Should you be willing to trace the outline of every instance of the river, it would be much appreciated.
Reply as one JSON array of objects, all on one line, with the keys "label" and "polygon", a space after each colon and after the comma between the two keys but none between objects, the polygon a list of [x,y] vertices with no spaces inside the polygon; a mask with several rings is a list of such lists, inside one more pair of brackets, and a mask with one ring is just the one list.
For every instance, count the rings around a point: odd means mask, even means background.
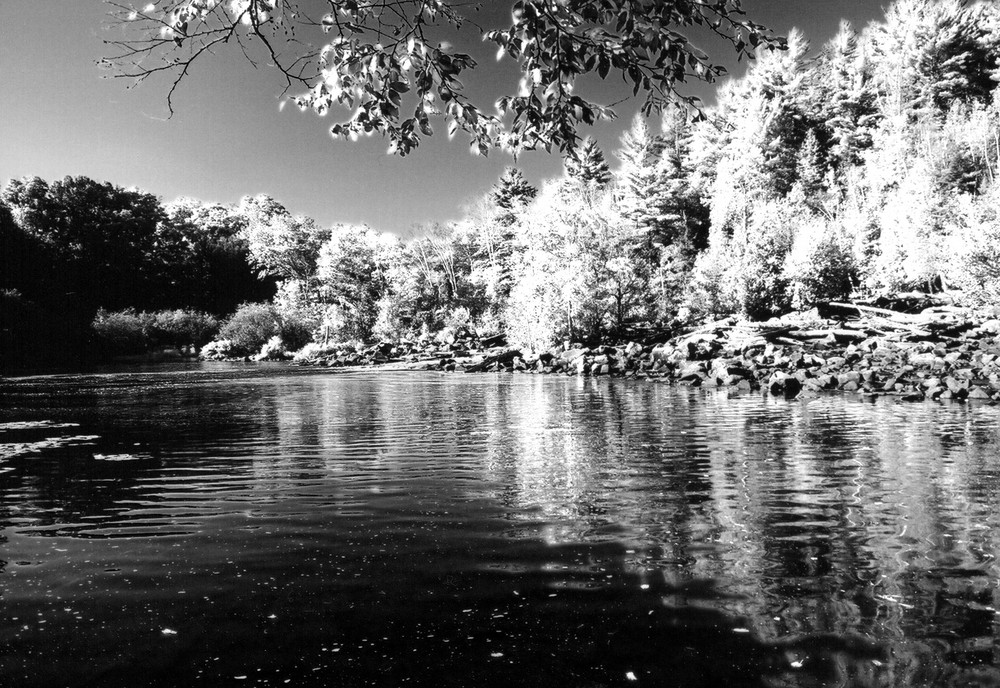
[{"label": "river", "polygon": [[910,404],[837,395],[792,401],[635,381],[534,376],[316,371],[277,365],[187,364],[0,379],[0,683],[12,686],[575,686],[1000,686],[1000,408],[984,405]]}]

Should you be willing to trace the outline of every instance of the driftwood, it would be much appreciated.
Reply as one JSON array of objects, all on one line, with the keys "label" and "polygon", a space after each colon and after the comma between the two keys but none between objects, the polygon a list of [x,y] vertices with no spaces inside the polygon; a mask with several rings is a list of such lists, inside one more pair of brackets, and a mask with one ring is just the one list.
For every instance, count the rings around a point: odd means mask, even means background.
[{"label": "driftwood", "polygon": [[855,304],[835,302],[828,302],[818,306],[819,315],[824,318],[847,317],[862,318],[866,316],[881,317],[900,324],[911,324],[920,321],[920,316],[876,307]]},{"label": "driftwood", "polygon": [[486,371],[489,366],[495,363],[507,363],[512,362],[514,358],[521,356],[521,351],[514,349],[507,349],[499,353],[485,357],[482,361],[478,363],[465,368],[465,372],[469,373],[482,372]]},{"label": "driftwood", "polygon": [[869,329],[871,334],[912,341],[954,341],[957,336],[975,327],[966,310],[958,307],[947,305],[936,305],[925,308],[917,313],[906,313],[868,305],[836,302],[829,302],[818,305],[818,311],[821,317],[833,319],[847,319],[864,324]]},{"label": "driftwood", "polygon": [[727,318],[704,325],[684,332],[679,338],[685,339],[698,335],[714,333],[720,331],[732,329],[736,321],[732,316]]},{"label": "driftwood", "polygon": [[507,341],[507,335],[503,333],[479,339],[479,347],[486,349],[504,345]]},{"label": "driftwood", "polygon": [[787,336],[793,339],[800,340],[812,340],[825,339],[832,336],[839,342],[851,342],[862,341],[872,336],[865,330],[838,328],[832,329],[821,329],[799,330],[789,332]]}]

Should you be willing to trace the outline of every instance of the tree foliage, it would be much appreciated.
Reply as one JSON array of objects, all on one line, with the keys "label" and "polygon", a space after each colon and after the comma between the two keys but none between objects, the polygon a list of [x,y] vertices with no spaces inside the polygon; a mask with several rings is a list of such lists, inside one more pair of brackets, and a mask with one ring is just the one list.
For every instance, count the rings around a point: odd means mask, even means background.
[{"label": "tree foliage", "polygon": [[3,199],[12,209],[22,228],[49,248],[65,271],[70,290],[85,297],[89,305],[119,309],[129,305],[156,306],[161,294],[168,290],[176,277],[168,270],[171,257],[184,248],[164,224],[165,216],[159,201],[155,196],[82,177],[65,177],[50,184],[38,178],[10,181],[3,191]]},{"label": "tree foliage", "polygon": [[[783,43],[744,15],[740,0],[696,0],[663,3],[658,0],[519,0],[512,2],[509,22],[490,29],[475,24],[479,4],[447,0],[238,0],[158,0],[141,7],[113,0],[117,19],[126,29],[126,38],[109,41],[111,53],[105,61],[117,69],[116,74],[139,81],[161,73],[173,79],[167,103],[184,77],[199,63],[226,47],[238,49],[251,61],[270,64],[282,73],[289,88],[303,91],[293,99],[301,107],[322,114],[339,105],[351,111],[349,118],[331,127],[333,136],[351,138],[376,132],[388,137],[391,152],[405,156],[433,131],[432,118],[442,117],[450,135],[461,129],[469,135],[472,150],[483,155],[496,146],[516,151],[536,148],[572,150],[578,138],[577,128],[613,114],[608,108],[584,97],[577,85],[585,75],[621,76],[636,95],[643,92],[643,113],[655,112],[677,96],[695,102],[679,92],[686,80],[713,81],[726,71],[692,44],[689,34],[722,37],[740,57],[751,58],[756,47],[779,48]],[[516,63],[520,79],[517,89],[497,99],[495,113],[472,100],[462,82],[478,66],[475,58],[442,40],[449,28],[478,35]]]},{"label": "tree foliage", "polygon": [[[329,229],[293,215],[270,196],[246,199],[238,208],[180,200],[162,210],[149,195],[81,179],[50,183],[35,178],[9,184],[0,207],[3,249],[48,266],[93,264],[101,275],[127,269],[141,288],[108,300],[141,309],[151,284],[174,298],[186,298],[183,280],[178,265],[193,275],[209,269],[213,249],[224,250],[281,281],[274,302],[246,307],[234,321],[247,336],[246,353],[281,336],[286,349],[309,335],[358,340],[424,336],[442,328],[505,331],[517,345],[541,348],[562,342],[626,336],[634,324],[736,313],[762,319],[824,300],[903,289],[962,290],[965,301],[991,305],[1000,293],[1000,179],[999,7],[995,4],[896,0],[882,20],[857,31],[847,25],[811,60],[805,39],[794,32],[784,53],[763,49],[745,76],[720,87],[716,105],[695,121],[681,107],[634,121],[615,155],[621,164],[613,169],[596,141],[588,140],[565,154],[563,175],[535,186],[511,168],[455,223],[424,225],[404,241],[367,227],[337,225]],[[389,4],[360,3],[330,25],[346,51],[359,49],[376,36],[376,8],[388,12]],[[17,270],[1,274],[4,306],[30,321],[42,281]],[[584,8],[649,5],[604,1],[548,4],[522,3],[516,23],[544,23],[576,10],[588,22]],[[439,28],[455,5],[423,3],[401,2],[395,8],[423,7],[423,29]],[[344,72],[360,83],[390,66],[374,51],[367,65]],[[278,28],[278,23],[255,24],[254,5],[236,3],[252,31]],[[453,52],[428,53],[426,58],[406,79]],[[441,79],[419,86],[441,103]],[[179,50],[199,45],[188,22]],[[410,33],[400,32],[397,57],[407,58]],[[218,21],[232,10],[202,4]],[[69,281],[57,283],[60,294],[74,291]],[[448,102],[466,106],[456,90]],[[108,254],[132,264],[111,265]],[[343,23],[368,18],[353,29]],[[505,40],[525,40],[517,31]]]}]

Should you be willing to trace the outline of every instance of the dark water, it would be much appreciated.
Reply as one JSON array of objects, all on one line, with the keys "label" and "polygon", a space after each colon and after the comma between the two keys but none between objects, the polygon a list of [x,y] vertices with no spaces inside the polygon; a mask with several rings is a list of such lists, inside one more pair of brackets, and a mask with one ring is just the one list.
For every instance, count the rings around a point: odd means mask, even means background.
[{"label": "dark water", "polygon": [[792,402],[618,381],[521,376],[335,374],[221,364],[121,373],[0,380],[0,685],[9,686],[783,686],[999,686],[1000,410],[987,406],[908,405],[834,397]]}]

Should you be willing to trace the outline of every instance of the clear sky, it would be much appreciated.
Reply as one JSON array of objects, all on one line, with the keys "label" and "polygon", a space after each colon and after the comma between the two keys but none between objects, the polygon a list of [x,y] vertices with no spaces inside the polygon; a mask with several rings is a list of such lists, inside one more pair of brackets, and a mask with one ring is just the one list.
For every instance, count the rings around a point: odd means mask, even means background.
[{"label": "clear sky", "polygon": [[[136,186],[168,200],[184,195],[212,201],[234,202],[246,194],[269,193],[295,213],[310,215],[322,223],[364,222],[380,230],[405,233],[412,224],[458,218],[463,204],[489,189],[512,158],[496,151],[487,159],[470,156],[465,137],[436,134],[406,159],[386,155],[386,142],[377,137],[356,143],[333,141],[327,130],[341,112],[322,119],[289,106],[278,112],[281,81],[268,71],[257,71],[235,55],[223,55],[191,76],[175,95],[175,116],[167,119],[167,81],[151,81],[130,90],[122,79],[107,79],[94,62],[106,54],[106,5],[98,0],[0,0],[0,184],[13,177],[36,175],[50,180],[81,174],[123,186]],[[744,0],[749,16],[783,34],[794,26],[802,29],[815,47],[832,37],[842,17],[860,27],[883,13],[880,0]],[[562,164],[556,156],[538,152],[523,154],[517,163],[535,183],[559,173]],[[594,136],[610,155],[633,110],[626,104],[618,108],[621,119],[584,132]],[[507,82],[514,91],[517,79],[484,59],[483,83]],[[484,0],[487,17],[504,14],[501,0]]]}]

